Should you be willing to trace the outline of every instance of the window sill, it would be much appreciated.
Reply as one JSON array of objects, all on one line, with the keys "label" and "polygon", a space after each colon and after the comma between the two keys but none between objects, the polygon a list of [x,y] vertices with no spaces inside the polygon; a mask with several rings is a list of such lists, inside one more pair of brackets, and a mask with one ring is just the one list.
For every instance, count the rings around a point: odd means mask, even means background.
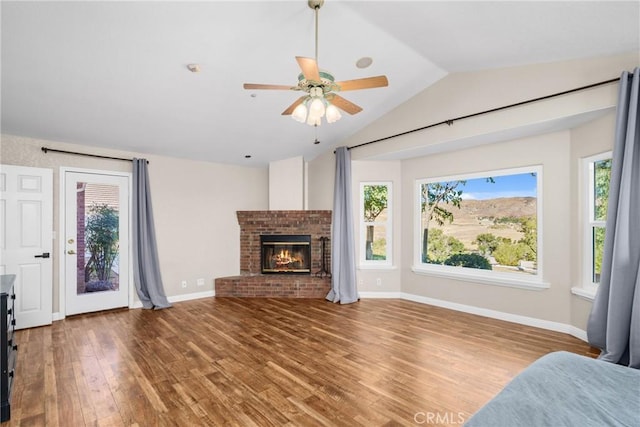
[{"label": "window sill", "polygon": [[532,290],[542,290],[550,288],[550,284],[542,281],[538,279],[530,280],[519,278],[514,278],[493,274],[482,274],[478,272],[446,271],[430,268],[412,266],[412,271],[417,274],[439,277],[476,283],[486,285],[492,285]]},{"label": "window sill", "polygon": [[575,295],[579,296],[589,301],[593,301],[595,297],[596,293],[596,288],[578,287],[572,287],[571,289],[571,293]]},{"label": "window sill", "polygon": [[359,269],[357,270],[395,270],[398,268],[397,267],[393,265],[375,264],[359,264],[357,268]]}]

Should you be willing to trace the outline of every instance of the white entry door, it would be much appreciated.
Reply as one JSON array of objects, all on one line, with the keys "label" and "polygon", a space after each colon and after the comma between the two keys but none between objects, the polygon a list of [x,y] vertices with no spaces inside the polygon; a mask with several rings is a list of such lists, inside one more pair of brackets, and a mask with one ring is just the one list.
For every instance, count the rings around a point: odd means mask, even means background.
[{"label": "white entry door", "polygon": [[16,329],[48,325],[52,323],[52,225],[53,219],[52,196],[52,170],[0,164],[0,274],[16,274],[14,289],[16,296],[15,307]]},{"label": "white entry door", "polygon": [[130,176],[126,174],[111,174],[107,172],[84,172],[63,170],[64,178],[64,250],[65,314],[70,315],[129,306],[129,186]]}]

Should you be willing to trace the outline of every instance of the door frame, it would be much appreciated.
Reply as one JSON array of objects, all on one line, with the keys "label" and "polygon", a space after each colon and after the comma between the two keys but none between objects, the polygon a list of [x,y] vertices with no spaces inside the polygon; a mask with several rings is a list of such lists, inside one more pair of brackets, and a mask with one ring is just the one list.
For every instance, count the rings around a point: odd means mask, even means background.
[{"label": "door frame", "polygon": [[[66,218],[66,172],[95,174],[115,176],[128,178],[128,190],[129,208],[128,212],[130,225],[133,218],[132,213],[132,172],[112,171],[70,167],[60,167],[59,186],[59,206],[58,210],[59,214],[59,237],[58,248],[61,255],[58,260],[59,270],[59,317],[60,321],[66,317],[66,268],[65,259],[66,244],[65,240]],[[133,279],[133,253],[129,250],[129,281],[128,304],[129,309],[134,308],[134,291],[135,285]],[[131,242],[133,226],[129,225],[129,242]]]}]

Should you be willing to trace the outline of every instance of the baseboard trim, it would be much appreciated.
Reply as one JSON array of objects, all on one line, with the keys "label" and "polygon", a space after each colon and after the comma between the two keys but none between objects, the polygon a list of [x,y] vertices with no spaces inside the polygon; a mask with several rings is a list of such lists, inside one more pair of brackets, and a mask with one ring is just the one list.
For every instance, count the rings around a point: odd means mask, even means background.
[{"label": "baseboard trim", "polygon": [[[184,294],[166,297],[170,303],[182,302],[199,299],[211,297],[215,297],[215,290],[210,290],[208,291],[198,292],[196,293]],[[143,308],[141,301],[136,301],[129,307],[133,309],[138,308]]]},{"label": "baseboard trim", "polygon": [[400,292],[360,292],[360,298],[397,298],[458,311],[481,316],[539,328],[568,334],[581,340],[587,342],[587,336],[586,332],[572,325],[540,319],[493,310],[427,297]]},{"label": "baseboard trim", "polygon": [[404,299],[403,293],[399,292],[377,292],[374,291],[370,292],[359,292],[360,298],[371,299]]}]

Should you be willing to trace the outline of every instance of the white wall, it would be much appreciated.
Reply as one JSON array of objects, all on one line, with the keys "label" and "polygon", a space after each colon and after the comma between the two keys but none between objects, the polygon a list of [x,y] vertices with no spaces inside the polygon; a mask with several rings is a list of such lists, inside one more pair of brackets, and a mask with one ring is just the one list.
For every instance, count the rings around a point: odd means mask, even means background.
[{"label": "white wall", "polygon": [[282,160],[274,161],[269,164],[269,210],[303,210],[305,206],[304,200],[305,196],[304,158],[301,156]]},{"label": "white wall", "polygon": [[[353,206],[354,222],[355,227],[354,234],[359,237],[361,232],[360,225],[361,214],[359,197],[360,187],[360,182],[371,182],[390,181],[392,186],[392,202],[391,206],[392,219],[402,214],[401,173],[401,161],[352,161],[352,191],[354,202]],[[392,260],[394,265],[390,268],[366,268],[358,264],[357,276],[358,288],[360,292],[401,292],[401,271],[399,267],[402,261],[401,252],[402,243],[400,221],[393,221],[392,227],[393,243]],[[356,260],[360,259],[361,246],[356,244]],[[378,285],[378,278],[381,283]]]},{"label": "white wall", "polygon": [[[239,274],[239,228],[235,212],[239,210],[263,210],[268,208],[268,172],[266,168],[249,168],[112,150],[6,135],[1,135],[0,163],[54,169],[54,228],[59,225],[59,170],[61,166],[114,171],[131,171],[131,162],[126,162],[52,153],[46,154],[41,152],[41,146],[66,150],[129,158],[134,157],[146,157],[149,161],[149,176],[155,219],[162,278],[167,296],[213,291],[213,278]],[[53,312],[58,312],[59,282],[57,243],[54,243],[53,259],[54,265],[54,295]],[[205,286],[195,286],[198,278],[205,278]],[[187,279],[188,287],[184,290],[179,283]]]},{"label": "white wall", "polygon": [[[570,209],[570,171],[568,167],[570,160],[570,131],[562,131],[538,136],[404,161],[402,165],[402,189],[403,193],[402,238],[402,291],[412,294],[467,305],[567,324],[570,320],[569,302],[571,297],[570,263],[571,257],[569,244],[571,223],[568,213]],[[550,284],[550,288],[543,290],[529,290],[503,287],[421,275],[411,271],[414,242],[414,180],[527,166],[542,165],[542,205],[543,209],[542,228],[542,248],[543,280]]]},{"label": "white wall", "polygon": [[[584,225],[583,221],[584,215],[583,208],[585,204],[584,199],[585,194],[583,190],[586,183],[582,183],[581,159],[612,150],[613,146],[613,137],[615,129],[615,116],[613,112],[588,124],[571,130],[571,162],[570,166],[572,179],[570,192],[571,196],[571,207],[570,216],[576,220],[571,228],[571,250],[572,254],[570,267],[571,271],[572,285],[578,287],[583,286],[587,278],[583,277],[583,269],[584,247],[582,230]],[[571,314],[572,320],[571,324],[581,329],[585,330],[592,303],[580,296],[573,296],[571,303]]]},{"label": "white wall", "polygon": [[[394,188],[396,196],[402,194],[401,215],[395,215],[401,230],[400,290],[404,293],[570,325],[584,330],[591,303],[570,293],[571,287],[577,285],[579,216],[575,206],[579,174],[576,169],[580,157],[603,151],[612,146],[613,134],[611,121],[617,98],[617,84],[611,84],[461,121],[350,150],[355,165],[361,160],[401,160],[401,188]],[[544,168],[544,278],[552,285],[548,290],[536,291],[477,284],[429,276],[418,276],[410,270],[413,254],[413,185],[415,179],[525,165],[542,164]],[[450,119],[615,78],[624,70],[631,70],[640,64],[640,51],[614,56],[449,75],[339,145],[351,146]],[[313,160],[309,166],[310,203],[319,208],[331,208],[333,191],[324,184],[333,180],[334,158],[328,153]],[[380,165],[371,163],[372,169],[385,170]],[[367,172],[360,169],[354,181]]]}]

